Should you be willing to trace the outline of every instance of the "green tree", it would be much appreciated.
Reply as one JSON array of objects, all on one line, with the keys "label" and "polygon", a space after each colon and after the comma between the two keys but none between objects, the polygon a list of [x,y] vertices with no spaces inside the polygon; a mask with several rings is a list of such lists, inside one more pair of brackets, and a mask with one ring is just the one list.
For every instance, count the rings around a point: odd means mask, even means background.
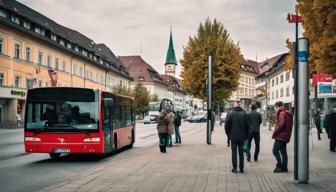
[{"label": "green tree", "polygon": [[150,95],[150,102],[158,102],[159,100],[159,98],[157,94],[152,94],[154,95]]},{"label": "green tree", "polygon": [[140,82],[136,84],[133,91],[133,96],[135,100],[135,110],[136,114],[142,115],[147,112],[148,112],[149,108],[149,102],[150,96],[148,92],[144,86],[143,86],[141,82]]},{"label": "green tree", "polygon": [[189,37],[189,41],[186,47],[184,47],[183,57],[180,62],[181,62],[183,69],[181,73],[183,89],[189,94],[197,98],[204,99],[207,97],[205,91],[205,83],[208,78],[208,55],[212,56],[213,70],[213,78],[212,82],[213,92],[213,102],[222,101],[230,96],[232,92],[236,90],[238,86],[238,82],[240,73],[240,69],[242,58],[240,51],[239,45],[234,43],[229,34],[222,24],[215,19],[212,23],[208,17],[205,22],[200,24],[196,35],[192,37]]},{"label": "green tree", "polygon": [[327,73],[336,76],[336,0],[298,0],[297,11],[301,14],[303,21],[302,26],[303,24],[304,31],[303,36],[309,39],[309,50],[310,54],[309,58],[310,68],[312,72],[323,73]]},{"label": "green tree", "polygon": [[113,93],[120,94],[120,95],[133,96],[132,90],[129,88],[124,87],[120,85],[116,86],[112,88]]}]

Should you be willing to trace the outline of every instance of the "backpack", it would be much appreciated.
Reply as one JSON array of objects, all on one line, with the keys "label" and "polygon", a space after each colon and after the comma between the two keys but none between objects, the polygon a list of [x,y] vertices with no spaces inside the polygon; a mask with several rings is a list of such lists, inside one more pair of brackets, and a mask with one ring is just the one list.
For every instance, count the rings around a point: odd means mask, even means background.
[{"label": "backpack", "polygon": [[174,124],[177,126],[180,126],[181,124],[181,116],[180,115],[176,115],[174,120]]}]

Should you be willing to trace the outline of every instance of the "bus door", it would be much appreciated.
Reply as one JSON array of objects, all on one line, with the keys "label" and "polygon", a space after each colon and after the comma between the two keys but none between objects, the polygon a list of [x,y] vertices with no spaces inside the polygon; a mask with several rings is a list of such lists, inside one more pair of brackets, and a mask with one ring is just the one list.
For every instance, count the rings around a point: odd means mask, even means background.
[{"label": "bus door", "polygon": [[113,104],[113,99],[111,98],[103,98],[103,123],[104,141],[104,151],[105,153],[109,153],[113,151],[112,145],[113,145],[113,129],[112,122]]}]

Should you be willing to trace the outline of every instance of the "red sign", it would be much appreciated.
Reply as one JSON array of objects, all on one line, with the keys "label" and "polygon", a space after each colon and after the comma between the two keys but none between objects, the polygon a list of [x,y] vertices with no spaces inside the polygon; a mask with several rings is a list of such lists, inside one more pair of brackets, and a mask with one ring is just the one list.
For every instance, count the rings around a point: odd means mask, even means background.
[{"label": "red sign", "polygon": [[52,87],[56,87],[57,85],[57,79],[58,75],[56,71],[52,70],[48,70],[48,73],[51,79],[51,81]]},{"label": "red sign", "polygon": [[333,78],[333,76],[332,75],[324,74],[313,74],[313,86],[317,86],[317,83],[320,82],[332,82]]},{"label": "red sign", "polygon": [[300,23],[304,22],[302,20],[302,16],[300,16],[290,13],[288,13],[287,18],[288,22],[291,23],[296,23],[296,22]]}]

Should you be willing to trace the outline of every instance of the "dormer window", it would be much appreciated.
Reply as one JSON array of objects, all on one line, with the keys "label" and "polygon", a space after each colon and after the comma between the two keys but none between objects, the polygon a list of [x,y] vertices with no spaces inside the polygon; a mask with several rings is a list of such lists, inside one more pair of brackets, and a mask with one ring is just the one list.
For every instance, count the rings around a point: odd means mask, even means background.
[{"label": "dormer window", "polygon": [[12,15],[11,17],[11,21],[17,24],[20,24],[20,20],[19,17]]},{"label": "dormer window", "polygon": [[24,28],[28,29],[32,28],[30,26],[30,22],[24,21],[23,24]]},{"label": "dormer window", "polygon": [[41,29],[39,27],[35,27],[35,32],[39,34],[41,34]]},{"label": "dormer window", "polygon": [[57,36],[53,34],[51,34],[51,38],[53,41],[57,41]]},{"label": "dormer window", "polygon": [[85,56],[87,56],[87,51],[83,50],[82,49],[82,54]]},{"label": "dormer window", "polygon": [[139,76],[139,81],[144,81],[144,77],[143,76]]},{"label": "dormer window", "polygon": [[7,18],[7,13],[3,10],[0,9],[0,16],[4,18]]},{"label": "dormer window", "polygon": [[78,46],[75,46],[75,51],[78,52],[79,50]]},{"label": "dormer window", "polygon": [[93,57],[91,53],[89,53],[89,58],[92,59]]},{"label": "dormer window", "polygon": [[65,43],[63,39],[60,39],[59,43],[63,46],[65,46]]},{"label": "dormer window", "polygon": [[71,43],[67,43],[67,48],[71,49],[72,48],[72,44]]},{"label": "dormer window", "polygon": [[97,57],[94,55],[93,57],[95,61],[97,61]]},{"label": "dormer window", "polygon": [[103,61],[103,59],[99,58],[99,63],[101,64],[105,63]]}]

